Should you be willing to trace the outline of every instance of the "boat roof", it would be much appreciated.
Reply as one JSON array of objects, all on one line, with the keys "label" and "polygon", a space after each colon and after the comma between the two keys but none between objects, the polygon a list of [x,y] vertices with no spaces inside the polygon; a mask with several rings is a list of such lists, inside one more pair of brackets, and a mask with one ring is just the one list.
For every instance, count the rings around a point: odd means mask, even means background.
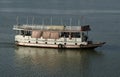
[{"label": "boat roof", "polygon": [[80,26],[70,26],[56,25],[28,25],[24,24],[26,25],[15,25],[13,26],[13,30],[26,30],[30,31],[34,30],[38,30],[51,31],[63,31],[66,32],[64,31],[69,32],[77,32],[86,31],[90,31],[91,30],[89,26],[90,25]]}]

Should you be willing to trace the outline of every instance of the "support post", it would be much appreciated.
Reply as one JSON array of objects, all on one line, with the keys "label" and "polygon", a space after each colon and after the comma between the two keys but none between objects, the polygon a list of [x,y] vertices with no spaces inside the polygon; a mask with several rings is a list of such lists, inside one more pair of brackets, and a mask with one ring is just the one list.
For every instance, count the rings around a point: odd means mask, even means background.
[{"label": "support post", "polygon": [[54,24],[53,23],[53,20],[51,15],[51,19],[50,22],[51,20],[50,25]]},{"label": "support post", "polygon": [[80,20],[78,20],[78,26],[80,26]]},{"label": "support post", "polygon": [[83,34],[82,30],[80,34],[81,40],[82,43],[83,41]]},{"label": "support post", "polygon": [[34,25],[34,19],[35,19],[33,15],[32,21],[32,25]]},{"label": "support post", "polygon": [[61,17],[61,25],[63,25],[63,21]]},{"label": "support post", "polygon": [[28,15],[27,17],[27,26],[28,24]]},{"label": "support post", "polygon": [[19,20],[19,16],[16,17],[17,27],[19,25],[19,21],[17,20]]},{"label": "support post", "polygon": [[71,30],[72,22],[72,18],[70,18],[70,28]]}]

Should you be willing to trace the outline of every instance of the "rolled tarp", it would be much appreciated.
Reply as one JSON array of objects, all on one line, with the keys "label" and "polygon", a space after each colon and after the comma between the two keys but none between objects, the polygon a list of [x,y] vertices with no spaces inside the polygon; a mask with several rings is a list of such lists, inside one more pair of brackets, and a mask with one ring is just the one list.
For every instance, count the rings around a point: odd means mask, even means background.
[{"label": "rolled tarp", "polygon": [[42,37],[45,39],[49,39],[50,37],[50,31],[43,31],[43,33]]},{"label": "rolled tarp", "polygon": [[33,30],[32,32],[32,36],[30,37],[35,38],[40,38],[42,35],[42,31],[37,30]]},{"label": "rolled tarp", "polygon": [[51,32],[50,35],[50,39],[59,39],[59,32]]}]

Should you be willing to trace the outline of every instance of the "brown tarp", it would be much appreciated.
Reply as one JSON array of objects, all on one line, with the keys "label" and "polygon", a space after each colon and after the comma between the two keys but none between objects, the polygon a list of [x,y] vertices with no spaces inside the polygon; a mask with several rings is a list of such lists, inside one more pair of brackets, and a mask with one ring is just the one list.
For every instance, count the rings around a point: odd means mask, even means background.
[{"label": "brown tarp", "polygon": [[40,38],[41,36],[45,39],[58,39],[59,37],[59,32],[55,32],[47,31],[43,31],[43,32],[38,30],[34,30],[33,32],[32,30],[32,38]]},{"label": "brown tarp", "polygon": [[59,32],[51,32],[50,37],[50,39],[58,39],[59,37]]},{"label": "brown tarp", "polygon": [[50,31],[44,31],[43,34],[43,38],[45,39],[49,39],[50,37]]},{"label": "brown tarp", "polygon": [[42,35],[42,31],[37,30],[33,30],[35,31],[32,31],[32,38],[40,38]]}]

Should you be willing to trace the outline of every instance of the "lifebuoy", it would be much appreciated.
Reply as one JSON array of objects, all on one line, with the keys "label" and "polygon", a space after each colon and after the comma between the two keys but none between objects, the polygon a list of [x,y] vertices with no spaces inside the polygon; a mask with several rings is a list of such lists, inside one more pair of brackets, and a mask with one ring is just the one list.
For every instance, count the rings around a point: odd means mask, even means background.
[{"label": "lifebuoy", "polygon": [[83,44],[80,44],[80,47],[83,47]]},{"label": "lifebuoy", "polygon": [[62,44],[58,44],[58,48],[63,48],[63,45]]}]

